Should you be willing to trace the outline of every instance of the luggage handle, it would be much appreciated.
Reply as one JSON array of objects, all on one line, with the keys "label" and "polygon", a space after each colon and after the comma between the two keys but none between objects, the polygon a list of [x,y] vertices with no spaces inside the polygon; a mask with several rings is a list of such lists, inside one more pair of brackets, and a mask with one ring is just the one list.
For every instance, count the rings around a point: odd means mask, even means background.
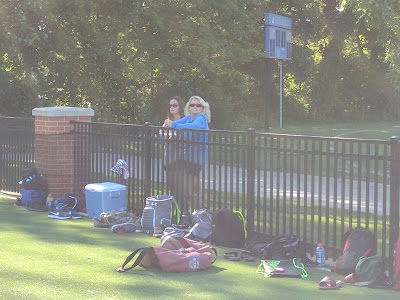
[{"label": "luggage handle", "polygon": [[119,193],[121,192],[117,190],[115,191],[110,191],[110,196],[111,198],[115,198],[119,197],[121,193]]},{"label": "luggage handle", "polygon": [[[140,264],[144,257],[151,247],[145,247],[143,248],[139,248],[137,249],[128,256],[122,266],[116,269],[117,272],[124,272],[129,270],[135,267]],[[134,258],[137,253],[139,253],[139,254],[132,266],[125,268],[124,267]]]}]

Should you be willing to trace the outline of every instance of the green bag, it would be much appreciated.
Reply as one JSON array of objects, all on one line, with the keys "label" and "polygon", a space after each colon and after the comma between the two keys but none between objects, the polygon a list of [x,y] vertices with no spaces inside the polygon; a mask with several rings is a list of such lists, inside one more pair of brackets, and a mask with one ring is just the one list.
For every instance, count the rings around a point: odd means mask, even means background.
[{"label": "green bag", "polygon": [[388,279],[384,271],[384,263],[382,257],[379,255],[375,255],[373,256],[365,257],[361,257],[358,262],[355,269],[354,273],[352,274],[352,278],[354,281],[353,285],[362,286],[388,286]]}]

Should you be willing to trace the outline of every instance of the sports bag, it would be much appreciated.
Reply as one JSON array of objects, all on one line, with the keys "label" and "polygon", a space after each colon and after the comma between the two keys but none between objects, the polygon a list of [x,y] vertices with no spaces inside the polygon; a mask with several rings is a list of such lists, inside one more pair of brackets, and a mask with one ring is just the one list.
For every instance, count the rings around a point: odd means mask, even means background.
[{"label": "sports bag", "polygon": [[355,271],[351,274],[346,276],[344,282],[358,286],[376,287],[385,288],[390,287],[390,282],[384,271],[384,262],[382,256],[378,255],[372,255],[374,256],[362,257],[360,258],[355,268]]},{"label": "sports bag", "polygon": [[290,277],[307,278],[308,274],[304,266],[301,262],[301,258],[292,258],[294,259],[278,260],[262,260],[260,265],[258,266],[257,273],[265,276],[266,277]]},{"label": "sports bag", "polygon": [[45,190],[41,190],[27,189],[22,188],[21,191],[21,201],[22,205],[29,209],[34,210],[43,211],[47,211],[46,202],[46,194]]},{"label": "sports bag", "polygon": [[343,250],[342,254],[335,262],[332,267],[332,271],[343,275],[347,275],[353,273],[360,258],[369,256],[376,255],[376,238],[372,232],[364,228],[358,228],[352,229],[346,232],[342,238],[343,246]]},{"label": "sports bag", "polygon": [[296,257],[295,253],[299,246],[299,240],[297,236],[291,235],[280,235],[271,241],[271,242],[266,244],[260,251],[261,258],[265,260],[286,259],[290,259]]},{"label": "sports bag", "polygon": [[45,199],[47,196],[47,182],[45,178],[38,172],[36,168],[31,168],[33,169],[27,169],[22,171],[21,174],[21,179],[19,183],[23,189],[28,190],[45,190],[46,194]]},{"label": "sports bag", "polygon": [[395,290],[400,291],[400,234],[394,246],[393,265],[391,281],[392,283],[392,289]]},{"label": "sports bag", "polygon": [[211,222],[203,221],[199,221],[198,223],[194,224],[194,225],[190,230],[186,237],[196,240],[206,242],[208,242],[212,233],[212,226]]},{"label": "sports bag", "polygon": [[205,242],[209,242],[211,237],[212,231],[212,219],[213,215],[209,210],[205,209],[198,209],[200,210],[195,210],[192,214],[193,226],[191,227],[189,232],[185,237],[195,240]]},{"label": "sports bag", "polygon": [[[159,268],[165,272],[191,272],[208,269],[215,260],[217,255],[217,251],[209,246],[186,238],[176,238],[168,236],[162,242],[161,246],[140,248],[136,250],[128,256],[122,266],[116,269],[119,272],[125,272],[139,265],[140,266],[147,269],[152,268]],[[138,256],[131,267],[125,267],[137,254]]]},{"label": "sports bag", "polygon": [[228,209],[219,209],[213,214],[212,221],[212,227],[211,244],[220,246],[236,248],[240,248],[244,247],[246,240],[246,233],[244,219],[243,215],[238,211],[232,211]]}]

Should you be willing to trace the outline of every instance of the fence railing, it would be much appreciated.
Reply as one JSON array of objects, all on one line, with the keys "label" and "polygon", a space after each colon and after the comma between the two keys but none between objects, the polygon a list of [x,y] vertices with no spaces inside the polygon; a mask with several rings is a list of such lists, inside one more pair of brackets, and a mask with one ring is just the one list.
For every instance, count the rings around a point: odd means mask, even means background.
[{"label": "fence railing", "polygon": [[20,179],[21,170],[32,168],[34,165],[34,119],[29,119],[6,117],[0,117],[0,190],[14,193],[18,193],[20,188],[18,183]]},{"label": "fence railing", "polygon": [[[248,231],[273,235],[295,234],[307,245],[314,245],[320,241],[325,245],[329,257],[336,257],[341,246],[340,238],[347,229],[359,226],[368,228],[377,235],[379,253],[386,257],[391,257],[394,242],[398,235],[399,225],[400,139],[378,140],[298,136],[255,132],[254,130],[241,131],[208,130],[208,141],[186,139],[194,132],[169,130],[157,126],[74,122],[75,146],[74,187],[75,193],[89,182],[116,181],[128,185],[128,207],[140,216],[147,196],[170,193],[165,166],[169,161],[183,158],[183,149],[207,149],[208,159],[200,174],[199,187],[203,205],[213,211],[219,208],[239,210],[245,215]],[[0,117],[0,190],[19,193],[19,182],[21,170],[34,167],[34,120],[30,119]],[[130,167],[130,177],[126,180],[110,170],[118,159],[124,159]],[[182,211],[194,205],[194,194],[179,195],[178,203]],[[191,176],[185,176],[181,179],[183,183]]]},{"label": "fence railing", "polygon": [[[171,158],[164,153],[170,149],[176,153],[173,159],[182,158],[183,149],[202,144],[208,148],[208,160],[200,174],[200,196],[203,200],[203,206],[213,211],[219,208],[227,208],[241,211],[245,217],[249,232],[266,233],[274,236],[284,234],[296,234],[307,246],[322,242],[328,251],[327,256],[335,258],[342,247],[340,238],[349,228],[365,227],[377,234],[380,253],[386,257],[390,256],[393,243],[398,234],[399,214],[399,139],[381,140],[297,136],[256,132],[252,130],[244,131],[232,131],[210,130],[208,134],[208,142],[181,138],[190,131],[175,131],[151,125],[127,125],[74,122],[76,163],[75,170],[75,191],[90,182],[117,181],[126,184],[129,192],[127,206],[136,213],[141,214],[146,198],[151,195],[170,193],[167,176],[164,167]],[[129,166],[131,175],[126,181],[110,170],[118,159],[124,159]],[[194,202],[192,194],[179,200],[181,208],[192,207]],[[169,140],[168,136],[176,137]]]}]

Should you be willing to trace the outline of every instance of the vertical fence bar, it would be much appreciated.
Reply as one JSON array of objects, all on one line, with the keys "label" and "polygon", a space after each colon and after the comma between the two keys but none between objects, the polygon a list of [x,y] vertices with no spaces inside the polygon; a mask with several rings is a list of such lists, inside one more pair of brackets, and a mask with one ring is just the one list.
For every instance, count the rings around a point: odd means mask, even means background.
[{"label": "vertical fence bar", "polygon": [[278,212],[274,197],[274,192],[273,194],[275,182],[274,177],[274,171],[275,167],[274,160],[274,139],[272,136],[268,136],[268,140],[267,147],[266,152],[267,150],[267,155],[269,162],[269,184],[270,188],[269,197],[269,217],[270,235],[277,235],[278,233],[275,224],[278,222],[275,220],[279,219],[279,214],[275,212]]},{"label": "vertical fence bar", "polygon": [[144,158],[144,179],[143,177],[144,183],[144,196],[147,197],[151,196],[151,181],[152,173],[151,175],[152,157],[151,136],[151,132],[152,132],[150,127],[151,123],[150,122],[146,122],[145,124],[145,128],[144,133],[145,133]]},{"label": "vertical fence bar", "polygon": [[283,214],[282,219],[282,230],[283,232],[287,232],[287,192],[286,194],[287,188],[287,174],[288,168],[287,159],[288,155],[287,148],[288,147],[287,143],[288,139],[286,135],[285,137],[283,137],[283,155],[282,159],[283,159],[282,165],[283,163],[282,170],[282,179],[283,177],[282,188],[283,193],[282,200],[282,210]]},{"label": "vertical fence bar", "polygon": [[247,169],[247,200],[246,198],[247,204],[247,232],[252,233],[254,232],[254,217],[255,209],[254,205],[255,197],[255,192],[254,188],[255,184],[255,128],[248,128],[247,159],[248,164]]},{"label": "vertical fence bar", "polygon": [[389,203],[387,194],[388,194],[387,188],[388,184],[388,165],[390,164],[388,152],[390,147],[390,143],[385,143],[383,146],[383,166],[382,170],[383,174],[382,183],[383,188],[382,195],[382,224],[385,226],[382,226],[382,254],[383,252],[387,258],[387,254],[386,250],[388,246],[386,245],[387,243],[388,230],[389,230],[386,225],[387,225],[387,219],[388,215],[387,212],[387,208]]},{"label": "vertical fence bar", "polygon": [[308,238],[308,214],[309,216],[308,207],[308,180],[309,150],[309,141],[306,140],[308,139],[304,139],[303,142],[304,144],[303,149],[304,153],[303,174],[304,181],[303,182],[303,214],[303,233],[302,240],[307,242]]},{"label": "vertical fence bar", "polygon": [[[400,153],[400,137],[391,137],[391,152],[390,175],[390,230],[389,245],[389,249],[393,249],[394,245],[399,234],[399,189],[400,171],[399,173],[400,165],[399,161]],[[393,258],[393,251],[390,251],[390,262]]]}]

